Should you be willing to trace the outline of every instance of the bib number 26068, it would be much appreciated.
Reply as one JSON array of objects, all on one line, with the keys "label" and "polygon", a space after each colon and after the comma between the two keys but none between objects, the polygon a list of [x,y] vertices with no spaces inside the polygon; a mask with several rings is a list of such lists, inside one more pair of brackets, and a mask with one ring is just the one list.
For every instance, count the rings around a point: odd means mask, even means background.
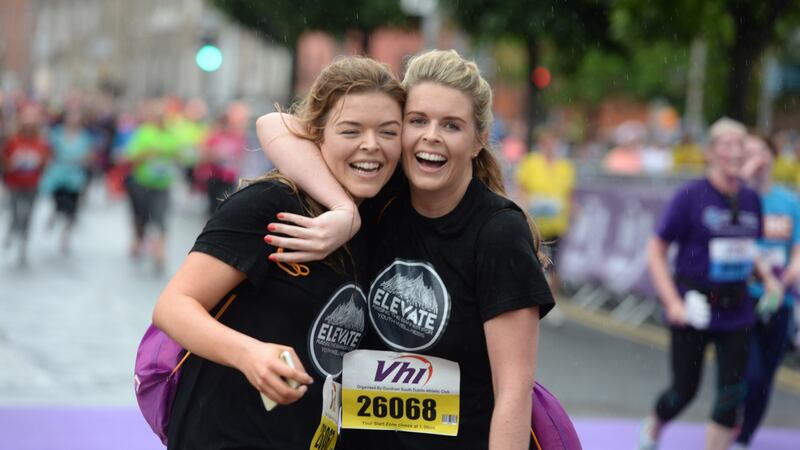
[{"label": "bib number 26068", "polygon": [[371,417],[384,418],[388,416],[395,419],[400,419],[404,418],[415,420],[421,419],[431,422],[436,420],[437,415],[436,406],[437,408],[436,400],[432,399],[428,399],[408,398],[376,396],[372,398],[365,395],[359,395],[357,401],[361,406],[357,414],[362,417]]}]

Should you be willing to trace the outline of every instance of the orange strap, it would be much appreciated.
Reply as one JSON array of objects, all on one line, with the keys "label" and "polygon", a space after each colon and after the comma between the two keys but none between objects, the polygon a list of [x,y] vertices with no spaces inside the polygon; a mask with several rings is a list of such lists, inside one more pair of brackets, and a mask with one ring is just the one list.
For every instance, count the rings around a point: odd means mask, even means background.
[{"label": "orange strap", "polygon": [[542,448],[532,428],[531,429],[531,433],[537,450],[542,450]]},{"label": "orange strap", "polygon": [[[218,320],[230,305],[237,295],[236,294],[232,294],[223,305],[217,313],[214,318]],[[171,372],[171,376],[175,374],[178,371],[188,358],[191,353],[192,352],[188,351],[186,353],[177,365]]]},{"label": "orange strap", "polygon": [[[310,269],[305,265],[292,262],[286,263],[280,261],[276,261],[276,265],[284,271],[291,276],[295,277],[306,276],[310,275]],[[284,253],[284,248],[277,248],[277,253]]]}]

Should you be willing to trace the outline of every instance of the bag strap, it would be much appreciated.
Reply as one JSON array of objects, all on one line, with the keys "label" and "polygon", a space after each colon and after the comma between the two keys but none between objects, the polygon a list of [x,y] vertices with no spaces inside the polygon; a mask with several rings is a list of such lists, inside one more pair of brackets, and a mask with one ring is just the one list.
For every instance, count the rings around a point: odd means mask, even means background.
[{"label": "bag strap", "polygon": [[[214,317],[217,321],[230,305],[237,295],[233,293],[226,301]],[[170,376],[173,376],[182,366],[191,354],[188,350],[180,361],[172,371]]]},{"label": "bag strap", "polygon": [[535,444],[537,450],[543,450],[534,431],[532,427],[531,427],[530,431]]}]

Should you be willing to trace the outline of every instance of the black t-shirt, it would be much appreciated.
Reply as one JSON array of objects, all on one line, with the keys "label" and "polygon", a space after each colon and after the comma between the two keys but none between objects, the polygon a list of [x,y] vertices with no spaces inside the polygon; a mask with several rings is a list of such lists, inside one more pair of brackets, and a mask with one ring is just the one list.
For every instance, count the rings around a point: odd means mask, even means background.
[{"label": "black t-shirt", "polygon": [[326,375],[341,372],[341,355],[357,347],[365,331],[366,313],[365,292],[357,288],[367,272],[354,276],[353,266],[366,266],[363,256],[367,253],[359,236],[350,243],[352,258],[344,256],[344,266],[337,270],[325,263],[309,263],[307,276],[293,276],[276,264],[268,261],[268,255],[276,250],[263,242],[266,225],[274,220],[278,212],[302,213],[300,201],[284,184],[274,181],[255,183],[234,194],[223,203],[209,221],[191,250],[210,255],[245,273],[248,277],[230,293],[238,296],[221,318],[222,323],[259,340],[293,347],[305,368],[315,381],[299,401],[267,412],[257,391],[238,370],[217,364],[193,355],[183,367],[168,431],[170,449],[288,449],[307,450],[321,417],[322,387]]},{"label": "black t-shirt", "polygon": [[[432,219],[419,215],[411,205],[408,190],[403,188],[390,202],[378,202],[362,210],[374,212],[375,218],[364,217],[370,228],[370,290],[368,298],[371,329],[363,343],[362,348],[419,353],[444,358],[458,363],[461,369],[459,434],[455,437],[388,431],[369,432],[346,430],[342,442],[347,449],[486,449],[494,403],[491,372],[483,323],[506,312],[538,305],[542,318],[555,304],[534,249],[533,239],[524,215],[514,203],[493,193],[479,180],[473,178],[462,200],[453,211],[440,218]],[[405,307],[392,311],[390,297],[398,297]]]}]

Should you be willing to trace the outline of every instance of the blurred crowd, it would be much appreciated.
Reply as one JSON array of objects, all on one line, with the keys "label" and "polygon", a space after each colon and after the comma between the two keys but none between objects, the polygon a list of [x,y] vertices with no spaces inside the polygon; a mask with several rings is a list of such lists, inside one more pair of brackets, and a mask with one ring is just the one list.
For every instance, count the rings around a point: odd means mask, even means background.
[{"label": "blurred crowd", "polygon": [[[132,258],[151,257],[157,272],[164,270],[164,243],[170,188],[177,181],[188,187],[192,195],[206,198],[208,212],[213,211],[222,199],[237,187],[248,148],[258,148],[252,132],[252,118],[248,106],[242,102],[231,102],[212,114],[203,100],[168,97],[151,98],[129,107],[120,106],[113,96],[103,93],[83,93],[75,91],[59,104],[33,101],[20,92],[0,95],[0,161],[2,216],[8,216],[8,226],[0,229],[5,251],[14,249],[19,266],[27,265],[29,229],[32,211],[37,199],[52,201],[53,206],[48,225],[60,228],[60,252],[70,252],[70,235],[90,183],[102,183],[109,198],[126,198],[130,205],[132,234],[130,252]],[[263,157],[256,161],[261,167],[250,173],[262,173],[268,166]]]}]

